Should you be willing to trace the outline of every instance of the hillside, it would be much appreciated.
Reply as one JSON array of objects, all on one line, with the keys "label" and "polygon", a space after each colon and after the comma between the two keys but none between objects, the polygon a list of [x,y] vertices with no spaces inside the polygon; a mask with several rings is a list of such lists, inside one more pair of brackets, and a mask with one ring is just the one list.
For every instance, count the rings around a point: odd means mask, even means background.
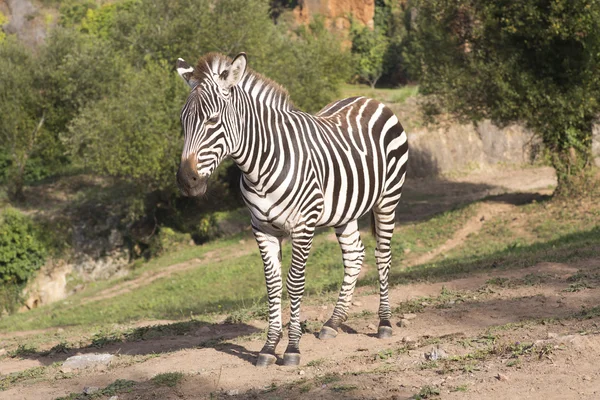
[{"label": "hillside", "polygon": [[[598,271],[600,207],[591,199],[568,204],[546,197],[551,190],[542,178],[554,179],[548,168],[481,171],[442,181],[415,179],[408,185],[396,233],[392,278],[395,334],[390,340],[375,339],[377,298],[372,256],[373,239],[363,233],[369,256],[345,331],[334,340],[323,342],[314,337],[333,308],[341,275],[336,244],[327,230],[317,236],[307,271],[308,292],[301,311],[306,331],[301,344],[303,358],[300,367],[258,369],[252,365],[263,341],[266,324],[260,261],[252,238],[246,233],[204,246],[181,249],[142,266],[126,278],[94,283],[68,300],[1,320],[0,346],[6,351],[1,362],[0,398],[83,398],[84,387],[97,387],[103,399],[117,394],[119,399],[150,398],[352,398],[401,399],[420,398],[469,399],[489,398],[508,399],[547,396],[566,398],[592,397],[597,392],[595,360],[600,343],[596,326],[600,319],[597,306],[600,293]],[[69,370],[60,366],[69,356],[102,352],[116,356],[109,367],[98,370]],[[289,244],[285,245],[284,260],[290,260]]]}]

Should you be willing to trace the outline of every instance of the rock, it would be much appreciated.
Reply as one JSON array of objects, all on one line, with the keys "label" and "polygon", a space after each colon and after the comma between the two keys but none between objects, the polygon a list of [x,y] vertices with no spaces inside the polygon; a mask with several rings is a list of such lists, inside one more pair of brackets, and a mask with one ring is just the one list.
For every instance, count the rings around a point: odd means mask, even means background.
[{"label": "rock", "polygon": [[89,387],[84,387],[83,392],[86,395],[91,395],[99,391],[99,389],[100,388],[91,386]]},{"label": "rock", "polygon": [[554,339],[558,337],[558,334],[557,333],[549,332],[547,334],[547,338],[550,339]]},{"label": "rock", "polygon": [[63,373],[68,374],[66,373],[70,373],[74,370],[73,369],[69,367],[64,367],[64,366],[60,368],[60,371]]},{"label": "rock", "polygon": [[359,307],[363,305],[362,302],[358,301],[354,301],[353,300],[352,305],[355,306]]},{"label": "rock", "polygon": [[7,354],[7,350],[3,348],[1,349],[0,350],[0,357],[1,357]]},{"label": "rock", "polygon": [[327,310],[328,308],[328,306],[327,305],[323,305],[321,308],[324,310]]},{"label": "rock", "polygon": [[414,341],[410,336],[406,336],[402,338],[402,341],[403,343],[414,342]]},{"label": "rock", "polygon": [[430,304],[427,302],[421,302],[420,305],[424,307],[428,306]]},{"label": "rock", "polygon": [[115,396],[110,397],[109,400],[118,400],[119,398],[119,397],[115,395]]},{"label": "rock", "polygon": [[416,318],[417,316],[416,314],[412,313],[406,313],[404,314],[403,315],[403,319],[407,320],[411,320]]},{"label": "rock", "polygon": [[404,254],[408,254],[412,251],[408,248],[404,248],[406,249],[403,249]]},{"label": "rock", "polygon": [[398,327],[402,327],[405,328],[409,326],[410,326],[411,322],[410,321],[405,319],[401,319],[397,324]]},{"label": "rock", "polygon": [[585,381],[590,381],[592,380],[590,376],[586,375],[585,375],[581,378]]},{"label": "rock", "polygon": [[211,329],[207,326],[203,326],[196,331],[197,334],[201,334],[210,333],[211,331]]},{"label": "rock", "polygon": [[297,373],[302,376],[303,375],[305,375],[305,371],[303,370],[301,370]]},{"label": "rock", "polygon": [[508,376],[500,373],[499,372],[496,376],[496,380],[497,379],[500,381],[507,381],[509,380]]},{"label": "rock", "polygon": [[237,389],[233,389],[228,391],[225,393],[229,396],[235,396],[239,394],[239,390]]},{"label": "rock", "polygon": [[371,324],[370,324],[366,327],[370,330],[374,330],[373,331],[377,329],[375,325]]},{"label": "rock", "polygon": [[448,356],[446,352],[442,349],[438,347],[434,348],[429,352],[424,353],[425,358],[428,360],[435,361],[439,359],[447,358]]},{"label": "rock", "polygon": [[110,354],[85,354],[67,358],[67,360],[63,364],[61,370],[66,373],[65,369],[72,369],[70,370],[83,369],[93,367],[103,366],[105,367],[109,365],[114,356]]}]

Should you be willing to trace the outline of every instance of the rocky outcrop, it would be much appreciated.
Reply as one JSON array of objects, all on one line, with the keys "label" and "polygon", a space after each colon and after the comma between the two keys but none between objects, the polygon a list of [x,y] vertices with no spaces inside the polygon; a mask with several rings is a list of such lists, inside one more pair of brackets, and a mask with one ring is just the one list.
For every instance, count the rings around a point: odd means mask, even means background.
[{"label": "rocky outcrop", "polygon": [[327,27],[332,30],[341,31],[348,31],[350,24],[350,16],[359,22],[372,28],[375,9],[375,0],[300,0],[298,7],[294,8],[294,13],[296,21],[301,24],[307,24],[314,16],[319,15],[323,16]]},{"label": "rocky outcrop", "polygon": [[8,22],[1,28],[7,33],[12,34],[16,34],[20,41],[28,46],[36,46],[40,44],[45,40],[49,27],[53,24],[55,19],[53,15],[57,12],[49,9],[43,10],[29,0],[2,0],[0,3],[0,10],[4,15],[8,17]]}]

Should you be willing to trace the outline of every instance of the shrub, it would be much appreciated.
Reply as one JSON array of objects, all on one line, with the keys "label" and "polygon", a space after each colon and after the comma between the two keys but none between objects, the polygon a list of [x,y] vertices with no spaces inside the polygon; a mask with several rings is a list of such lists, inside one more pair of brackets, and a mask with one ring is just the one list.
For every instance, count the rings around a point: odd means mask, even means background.
[{"label": "shrub", "polygon": [[0,217],[0,283],[9,284],[20,284],[26,282],[31,275],[41,267],[45,260],[46,252],[45,246],[39,237],[39,231],[30,218],[13,209],[6,209]]}]

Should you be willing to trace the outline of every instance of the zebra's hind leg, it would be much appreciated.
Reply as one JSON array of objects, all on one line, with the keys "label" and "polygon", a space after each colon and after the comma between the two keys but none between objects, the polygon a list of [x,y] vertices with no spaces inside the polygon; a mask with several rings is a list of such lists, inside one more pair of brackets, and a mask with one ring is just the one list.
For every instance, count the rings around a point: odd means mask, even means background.
[{"label": "zebra's hind leg", "polygon": [[378,331],[378,338],[387,338],[392,336],[392,326],[390,321],[391,315],[391,310],[389,302],[389,297],[388,280],[391,261],[391,240],[395,224],[395,209],[397,201],[387,202],[387,207],[376,207],[373,209],[375,225],[376,245],[375,256],[378,270],[380,289],[380,303],[378,313],[380,320]]},{"label": "zebra's hind leg", "polygon": [[281,239],[263,232],[256,228],[253,229],[264,265],[264,269],[269,305],[269,325],[266,343],[258,355],[256,366],[265,367],[276,362],[275,350],[282,336],[282,313],[281,306],[282,286],[283,288],[281,273]]},{"label": "zebra's hind leg", "polygon": [[323,326],[319,334],[319,339],[327,339],[336,337],[340,324],[346,320],[349,307],[360,271],[365,254],[365,249],[360,237],[358,229],[357,221],[353,221],[345,225],[335,228],[336,235],[342,251],[343,262],[344,266],[344,278],[338,299],[331,318]]},{"label": "zebra's hind leg", "polygon": [[286,287],[289,295],[291,312],[290,318],[289,335],[289,343],[284,355],[284,365],[289,366],[299,365],[300,359],[299,342],[302,334],[300,322],[300,305],[305,287],[305,271],[306,263],[312,243],[314,234],[314,227],[304,226],[297,228],[292,232],[292,262],[287,276]]}]

